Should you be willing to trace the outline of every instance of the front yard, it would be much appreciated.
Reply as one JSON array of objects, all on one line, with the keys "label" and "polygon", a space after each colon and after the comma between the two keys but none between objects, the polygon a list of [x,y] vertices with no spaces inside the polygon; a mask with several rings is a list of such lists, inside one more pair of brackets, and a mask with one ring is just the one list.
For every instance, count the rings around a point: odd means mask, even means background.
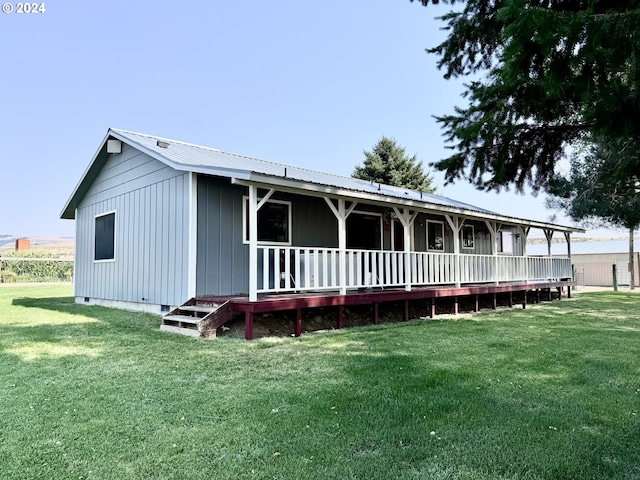
[{"label": "front yard", "polygon": [[229,337],[206,342],[159,332],[160,317],[74,304],[69,285],[36,285],[0,287],[0,473],[1,479],[180,479],[303,478],[334,479],[581,479],[640,478],[640,296],[626,293],[582,293],[569,300],[448,320],[420,320],[307,335],[300,338],[266,338],[250,342]]}]

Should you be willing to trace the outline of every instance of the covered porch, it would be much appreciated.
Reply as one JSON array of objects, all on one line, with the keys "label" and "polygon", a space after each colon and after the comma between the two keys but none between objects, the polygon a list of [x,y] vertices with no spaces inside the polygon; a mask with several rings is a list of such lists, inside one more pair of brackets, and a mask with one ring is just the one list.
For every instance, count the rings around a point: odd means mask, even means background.
[{"label": "covered porch", "polygon": [[[245,229],[249,253],[248,300],[255,303],[261,295],[320,293],[343,295],[367,289],[400,289],[407,292],[426,287],[459,288],[481,285],[529,284],[572,280],[570,233],[582,230],[547,223],[506,217],[479,209],[473,210],[464,204],[437,204],[421,201],[361,193],[347,197],[345,191],[321,192],[284,185],[265,184],[253,181],[235,181],[248,188]],[[296,209],[296,197],[322,199],[328,213],[320,229],[333,232],[335,240],[313,245],[305,237],[305,244],[297,244],[291,230],[298,228],[291,220],[291,210]],[[549,255],[529,257],[526,250],[527,239],[532,229],[541,229],[547,241]],[[563,233],[568,246],[566,257],[551,256],[551,242],[555,232]],[[272,201],[276,207],[263,216],[263,211]]]}]

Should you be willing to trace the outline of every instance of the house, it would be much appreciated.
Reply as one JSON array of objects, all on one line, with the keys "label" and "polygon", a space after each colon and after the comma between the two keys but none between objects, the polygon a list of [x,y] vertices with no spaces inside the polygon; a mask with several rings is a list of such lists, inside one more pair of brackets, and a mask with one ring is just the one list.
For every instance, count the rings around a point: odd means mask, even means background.
[{"label": "house", "polygon": [[[571,272],[570,254],[562,257],[528,258],[525,242],[531,229],[542,229],[549,242],[557,231],[570,243],[570,234],[582,229],[505,216],[449,198],[285,165],[155,136],[110,128],[62,211],[61,218],[76,220],[75,301],[166,314],[192,298],[226,297],[232,311],[245,312],[248,338],[251,334],[253,314],[262,311],[307,308],[330,305],[338,306],[340,319],[343,305],[385,301],[444,296],[477,295],[495,293],[570,287]],[[194,315],[204,308],[193,302],[189,306]]]},{"label": "house", "polygon": [[[629,263],[629,239],[587,239],[575,242],[571,244],[572,253],[571,257],[574,268],[576,285],[593,286],[613,286],[613,265],[616,265],[616,276],[618,285],[629,285],[631,275],[628,267]],[[635,284],[637,287],[640,277],[640,237],[634,237],[634,258]],[[547,245],[536,244],[527,246],[529,255],[548,255]],[[557,257],[563,255],[567,247],[566,242],[554,242],[551,246],[551,255]]]}]

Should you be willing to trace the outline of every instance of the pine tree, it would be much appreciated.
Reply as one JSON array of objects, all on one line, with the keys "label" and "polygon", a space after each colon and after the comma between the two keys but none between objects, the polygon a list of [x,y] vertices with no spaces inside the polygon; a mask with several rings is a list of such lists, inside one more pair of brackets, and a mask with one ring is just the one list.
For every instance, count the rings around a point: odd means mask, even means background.
[{"label": "pine tree", "polygon": [[[445,23],[448,36],[444,42],[428,51],[439,56],[439,68],[444,69],[444,78],[473,76],[464,93],[469,105],[453,109],[455,113],[437,117],[454,154],[431,165],[444,172],[448,182],[464,177],[481,189],[499,189],[514,185],[520,192],[526,184],[537,190],[545,187],[554,174],[556,164],[563,157],[566,147],[589,138],[600,138],[615,147],[620,139],[635,144],[632,149],[640,152],[640,16],[640,4],[636,0],[419,0],[425,6],[430,3],[461,4],[465,6],[440,17]],[[619,168],[612,173],[621,180],[640,170],[640,163],[637,156],[620,159]]]},{"label": "pine tree", "polygon": [[364,151],[365,159],[363,165],[355,167],[352,177],[356,178],[394,186],[403,187],[426,193],[434,193],[435,189],[432,184],[433,178],[424,172],[422,161],[417,160],[416,155],[409,157],[405,154],[405,149],[397,144],[395,139],[383,136],[373,148],[371,152]]}]

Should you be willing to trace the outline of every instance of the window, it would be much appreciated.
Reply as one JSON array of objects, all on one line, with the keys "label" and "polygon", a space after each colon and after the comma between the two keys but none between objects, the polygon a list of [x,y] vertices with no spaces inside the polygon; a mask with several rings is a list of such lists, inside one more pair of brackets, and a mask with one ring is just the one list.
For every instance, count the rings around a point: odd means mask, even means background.
[{"label": "window", "polygon": [[[257,211],[257,237],[259,243],[272,243],[291,244],[291,203],[282,201],[269,200]],[[244,239],[245,243],[249,242],[249,202],[248,197],[244,197]]]},{"label": "window", "polygon": [[462,248],[467,249],[474,249],[475,245],[474,244],[474,227],[470,225],[463,225],[461,232],[462,236]]},{"label": "window", "polygon": [[427,250],[444,251],[444,224],[441,222],[427,221]]},{"label": "window", "polygon": [[95,229],[94,234],[95,238],[94,261],[100,261],[115,260],[115,212],[111,212],[109,213],[100,215],[95,217]]},{"label": "window", "polygon": [[499,231],[497,238],[497,251],[501,253],[505,253],[512,254],[513,252],[513,241],[512,232],[504,231]]},{"label": "window", "polygon": [[354,211],[348,217],[346,221],[346,245],[348,249],[379,250],[382,248],[382,216],[376,213],[360,212]]}]

